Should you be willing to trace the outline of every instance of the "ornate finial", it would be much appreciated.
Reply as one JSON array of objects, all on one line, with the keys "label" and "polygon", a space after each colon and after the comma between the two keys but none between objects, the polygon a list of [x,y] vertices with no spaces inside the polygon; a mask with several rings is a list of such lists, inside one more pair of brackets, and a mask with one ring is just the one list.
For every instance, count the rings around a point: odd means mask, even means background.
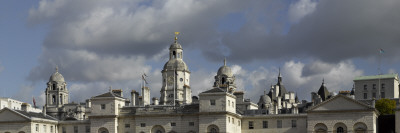
[{"label": "ornate finial", "polygon": [[56,72],[58,72],[58,66],[57,64],[55,70],[56,68]]},{"label": "ornate finial", "polygon": [[224,59],[224,66],[226,66],[226,56]]},{"label": "ornate finial", "polygon": [[325,85],[324,79],[323,77],[322,84]]},{"label": "ornate finial", "polygon": [[178,38],[176,37],[181,33],[179,32],[175,32],[175,41],[176,43]]}]

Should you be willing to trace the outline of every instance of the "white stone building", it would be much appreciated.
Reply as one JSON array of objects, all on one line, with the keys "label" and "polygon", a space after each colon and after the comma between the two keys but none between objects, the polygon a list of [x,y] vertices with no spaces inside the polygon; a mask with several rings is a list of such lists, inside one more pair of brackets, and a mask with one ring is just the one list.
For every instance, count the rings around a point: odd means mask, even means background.
[{"label": "white stone building", "polygon": [[214,83],[210,89],[192,97],[190,83],[190,72],[183,59],[183,48],[176,40],[170,47],[169,60],[165,65],[162,71],[162,86],[160,90],[161,95],[160,100],[153,98],[153,103],[150,102],[150,88],[143,87],[140,94],[132,89],[130,98],[123,97],[122,90],[111,90],[97,96],[93,96],[84,103],[69,103],[67,84],[58,70],[51,76],[45,91],[46,99],[46,104],[43,109],[43,113],[36,113],[25,110],[21,111],[6,107],[0,111],[0,133],[129,133],[264,133],[269,132],[274,133],[313,132],[326,132],[339,131],[349,132],[362,131],[376,133],[376,119],[377,113],[374,107],[358,102],[353,99],[339,95],[326,99],[307,111],[301,111],[307,108],[308,102],[299,102],[294,92],[288,92],[283,84],[281,74],[278,75],[278,83],[272,86],[268,94],[264,92],[256,104],[244,98],[244,92],[236,91],[235,77],[225,61],[223,66],[219,67]]},{"label": "white stone building", "polygon": [[384,75],[364,76],[357,77],[354,79],[355,95],[355,99],[359,100],[366,99],[374,99],[372,98],[378,99],[383,98],[394,99],[398,99],[399,97],[399,81],[398,74],[386,74]]}]

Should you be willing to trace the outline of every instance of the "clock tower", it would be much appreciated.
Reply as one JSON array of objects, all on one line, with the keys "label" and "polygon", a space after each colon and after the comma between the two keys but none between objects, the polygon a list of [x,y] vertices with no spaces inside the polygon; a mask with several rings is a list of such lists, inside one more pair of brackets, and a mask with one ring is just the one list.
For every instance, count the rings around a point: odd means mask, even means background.
[{"label": "clock tower", "polygon": [[191,90],[189,82],[190,82],[190,72],[186,64],[183,60],[183,51],[182,47],[177,41],[177,35],[180,33],[175,33],[175,39],[174,43],[170,45],[169,52],[169,59],[164,66],[163,70],[161,71],[162,75],[162,81],[163,79],[161,90],[160,105],[173,105],[190,104],[192,101]]}]

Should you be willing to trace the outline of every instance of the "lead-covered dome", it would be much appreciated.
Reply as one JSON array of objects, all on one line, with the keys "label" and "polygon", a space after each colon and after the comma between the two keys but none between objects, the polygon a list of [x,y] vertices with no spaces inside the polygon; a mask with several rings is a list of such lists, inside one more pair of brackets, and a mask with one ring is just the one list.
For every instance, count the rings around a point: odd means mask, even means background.
[{"label": "lead-covered dome", "polygon": [[52,74],[49,80],[49,82],[53,82],[51,81],[58,82],[65,82],[64,78],[58,71],[58,67],[56,67],[56,72]]},{"label": "lead-covered dome", "polygon": [[271,103],[271,98],[267,95],[262,95],[260,98],[259,103],[267,104]]},{"label": "lead-covered dome", "polygon": [[218,75],[225,75],[229,77],[232,77],[233,75],[230,67],[226,66],[226,59],[224,59],[224,65],[219,68],[217,74]]},{"label": "lead-covered dome", "polygon": [[164,70],[171,70],[176,69],[174,70],[185,71],[183,70],[189,71],[189,70],[186,64],[183,60],[179,59],[172,59],[168,61],[164,66]]},{"label": "lead-covered dome", "polygon": [[172,49],[182,49],[182,47],[179,43],[175,42],[176,43],[171,44],[170,49],[169,47],[170,51]]}]

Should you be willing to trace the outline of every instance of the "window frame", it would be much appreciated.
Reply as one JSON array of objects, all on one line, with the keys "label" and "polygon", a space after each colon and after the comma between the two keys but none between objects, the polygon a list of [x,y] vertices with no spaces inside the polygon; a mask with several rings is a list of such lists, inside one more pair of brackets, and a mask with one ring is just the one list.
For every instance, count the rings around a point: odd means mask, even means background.
[{"label": "window frame", "polygon": [[277,128],[282,128],[283,127],[282,124],[282,120],[277,120]]},{"label": "window frame", "polygon": [[254,125],[253,121],[249,121],[248,124],[248,128],[250,129],[254,129]]},{"label": "window frame", "polygon": [[268,128],[268,121],[262,121],[263,125],[263,128]]}]

